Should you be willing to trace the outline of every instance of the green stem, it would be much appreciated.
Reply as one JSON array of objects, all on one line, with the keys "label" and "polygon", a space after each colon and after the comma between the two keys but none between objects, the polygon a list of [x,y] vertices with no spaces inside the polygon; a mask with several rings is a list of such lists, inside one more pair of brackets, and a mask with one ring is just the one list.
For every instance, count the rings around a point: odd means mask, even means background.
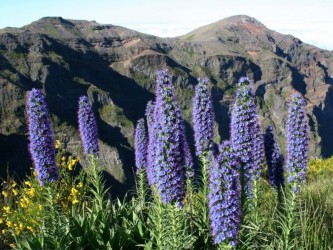
[{"label": "green stem", "polygon": [[169,208],[170,213],[170,217],[172,226],[171,228],[172,232],[172,244],[171,249],[180,249],[179,246],[178,241],[178,237],[177,237],[179,232],[178,231],[177,211],[178,207],[177,209],[176,205],[170,205],[170,210]]},{"label": "green stem", "polygon": [[208,160],[208,156],[207,154],[203,154],[201,158],[202,164],[202,194],[202,213],[201,215],[203,218],[204,227],[203,225],[204,233],[204,240],[205,248],[203,249],[210,249],[210,223],[209,218],[208,203],[209,183]]},{"label": "green stem", "polygon": [[229,250],[234,248],[228,244],[226,244],[222,243],[222,244],[217,245],[217,250]]},{"label": "green stem", "polygon": [[163,250],[164,248],[163,240],[164,234],[163,222],[164,212],[164,208],[159,196],[157,190],[154,190],[155,205],[156,209],[155,226],[155,231],[154,233],[156,240],[157,249]]},{"label": "green stem", "polygon": [[288,248],[290,244],[290,240],[294,225],[295,219],[296,199],[297,198],[295,192],[292,190],[288,190],[289,193],[286,195],[285,200],[286,217],[287,221],[286,223],[286,227],[283,233],[284,235],[284,239],[285,249],[287,249]]},{"label": "green stem", "polygon": [[253,205],[251,213],[253,214],[253,223],[254,221],[255,225],[258,225],[259,219],[258,220],[259,215],[258,214],[259,210],[258,193],[259,191],[258,186],[258,182],[259,181],[255,180],[253,182],[253,199],[252,203]]},{"label": "green stem", "polygon": [[189,209],[190,219],[190,227],[191,233],[192,235],[194,230],[193,219],[193,195],[194,191],[193,190],[192,179],[188,178],[186,184],[187,184],[188,198]]},{"label": "green stem", "polygon": [[143,169],[142,168],[138,174],[138,188],[137,186],[138,192],[138,196],[140,204],[141,209],[144,209],[146,200],[146,196],[145,181],[145,174]]},{"label": "green stem", "polygon": [[202,167],[203,185],[203,205],[204,203],[203,209],[203,213],[205,225],[209,228],[208,211],[208,191],[209,193],[208,180],[209,176],[208,175],[208,165],[207,158],[208,157],[204,156],[202,158]]}]

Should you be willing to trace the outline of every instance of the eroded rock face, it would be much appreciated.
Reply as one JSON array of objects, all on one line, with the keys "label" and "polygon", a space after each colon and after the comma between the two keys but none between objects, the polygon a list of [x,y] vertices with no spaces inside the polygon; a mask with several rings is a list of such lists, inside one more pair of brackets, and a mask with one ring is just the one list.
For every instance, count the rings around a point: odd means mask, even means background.
[{"label": "eroded rock face", "polygon": [[[131,183],[131,175],[134,164],[133,145],[133,130],[136,120],[143,116],[146,103],[153,98],[156,71],[163,68],[170,68],[178,99],[187,122],[188,135],[192,133],[190,125],[193,91],[197,76],[206,76],[210,78],[218,127],[215,138],[225,139],[229,137],[230,110],[235,90],[235,84],[239,77],[246,75],[254,82],[262,130],[270,124],[274,126],[282,148],[285,142],[285,127],[287,104],[292,93],[298,91],[305,95],[307,102],[307,111],[311,132],[311,155],[329,156],[333,154],[333,63],[333,53],[304,43],[297,38],[272,31],[253,18],[245,16],[235,16],[200,28],[184,36],[164,39],[112,25],[101,25],[93,21],[68,20],[58,17],[43,18],[19,29],[9,28],[0,31],[0,145],[6,144],[10,147],[0,152],[0,165],[21,172],[31,166],[27,150],[27,135],[25,113],[25,94],[33,87],[42,88],[46,94],[57,138],[70,137],[73,147],[79,145],[78,140],[76,116],[78,97],[87,93],[92,102],[97,117],[100,139],[103,145],[107,161],[117,167],[106,170],[119,182]],[[22,158],[22,163],[17,163],[17,157],[9,157],[12,154]]]}]

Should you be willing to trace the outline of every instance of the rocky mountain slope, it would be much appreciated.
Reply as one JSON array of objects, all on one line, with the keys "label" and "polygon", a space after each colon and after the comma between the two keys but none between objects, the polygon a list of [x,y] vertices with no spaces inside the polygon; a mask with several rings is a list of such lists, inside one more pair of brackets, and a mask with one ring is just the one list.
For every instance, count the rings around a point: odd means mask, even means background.
[{"label": "rocky mountain slope", "polygon": [[153,98],[156,71],[166,67],[170,69],[178,98],[187,122],[188,135],[192,134],[190,117],[194,85],[198,76],[206,76],[210,79],[217,121],[216,140],[227,139],[229,135],[230,107],[238,78],[247,75],[254,83],[262,129],[271,123],[276,128],[282,148],[285,140],[285,124],[287,104],[289,98],[294,91],[298,91],[305,95],[307,102],[307,110],[311,132],[311,155],[328,157],[333,154],[333,52],[320,49],[304,43],[291,35],[283,35],[269,29],[253,18],[246,16],[234,16],[195,30],[181,37],[163,39],[113,25],[102,25],[93,21],[67,20],[60,17],[46,17],[21,28],[7,28],[0,31],[0,168],[20,173],[29,168],[31,164],[27,148],[27,130],[25,112],[25,95],[32,87],[43,88],[47,96],[47,100],[52,116],[56,138],[66,140],[70,150],[76,150],[79,143],[76,118],[78,96],[86,94],[91,98],[97,116],[100,140],[103,145],[103,159],[114,183],[131,183],[132,169],[134,164],[133,147],[133,130],[136,120],[143,116],[146,103]]}]

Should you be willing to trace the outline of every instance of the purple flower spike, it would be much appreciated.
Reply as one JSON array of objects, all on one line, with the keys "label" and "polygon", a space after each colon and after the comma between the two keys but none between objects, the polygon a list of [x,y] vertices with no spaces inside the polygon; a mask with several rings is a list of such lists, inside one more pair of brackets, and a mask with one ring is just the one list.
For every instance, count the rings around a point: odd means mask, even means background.
[{"label": "purple flower spike", "polygon": [[301,94],[297,93],[292,96],[292,99],[289,108],[287,122],[287,161],[286,168],[288,175],[287,181],[292,185],[294,192],[298,193],[300,184],[305,182],[307,168],[308,152],[309,144],[308,125],[305,110],[305,101]]},{"label": "purple flower spike", "polygon": [[240,162],[240,171],[242,183],[242,193],[247,197],[252,196],[252,181],[260,178],[262,170],[262,166],[264,159],[264,149],[263,138],[260,130],[258,117],[257,115],[254,95],[248,78],[242,77],[238,84],[238,89],[236,93],[236,99],[232,110],[231,125],[231,141],[233,149]]},{"label": "purple flower spike", "polygon": [[265,155],[264,154],[264,149],[265,151],[264,144],[264,138],[260,128],[258,116],[256,114],[256,110],[254,105],[252,111],[250,111],[254,113],[252,124],[252,144],[253,142],[252,148],[253,168],[253,177],[256,181],[257,180],[261,177],[262,173]]},{"label": "purple flower spike", "polygon": [[147,165],[147,154],[148,142],[146,128],[144,119],[139,119],[136,127],[135,134],[135,159],[136,163],[137,173],[140,172],[141,169],[145,169]]},{"label": "purple flower spike", "polygon": [[81,96],[79,99],[78,121],[79,125],[79,129],[81,137],[81,139],[84,151],[85,154],[97,156],[99,151],[97,126],[93,110],[89,102],[89,100],[87,96]]},{"label": "purple flower spike", "polygon": [[186,147],[185,130],[183,121],[181,114],[169,77],[167,70],[163,70],[158,72],[157,80],[156,99],[154,111],[154,126],[153,131],[156,137],[155,152],[155,159],[153,159],[153,166],[150,167],[156,174],[156,181],[161,198],[164,203],[170,203],[172,202],[181,203],[185,195],[185,186],[187,165],[192,164],[192,159],[188,159],[185,154],[187,153]]},{"label": "purple flower spike", "polygon": [[225,141],[220,145],[218,154],[211,163],[209,170],[209,192],[208,197],[209,215],[213,239],[215,244],[225,243],[235,247],[237,242],[240,220],[240,190],[239,175],[236,170],[238,167],[235,154],[233,153],[228,141]]},{"label": "purple flower spike", "polygon": [[268,168],[268,179],[272,187],[276,187],[275,188],[284,186],[284,171],[283,166],[284,160],[283,156],[280,152],[280,150],[273,133],[273,129],[272,126],[268,126],[266,130],[265,137],[265,150],[266,160]]},{"label": "purple flower spike", "polygon": [[37,176],[37,178],[41,185],[44,185],[48,182],[52,182],[58,180],[59,178],[58,168],[55,161],[55,151],[52,128],[51,127],[51,123],[45,99],[45,97],[40,90],[36,89],[32,89],[28,95],[27,109],[29,124],[30,148],[30,152],[35,165],[35,169]]},{"label": "purple flower spike", "polygon": [[154,110],[155,106],[153,102],[151,101],[150,100],[147,104],[146,109],[146,117],[148,128],[148,148],[147,163],[146,170],[148,182],[151,186],[152,185],[156,184],[156,171],[158,171],[154,168],[154,164],[156,149],[156,134],[154,131]]},{"label": "purple flower spike", "polygon": [[202,155],[204,152],[208,152],[212,140],[214,135],[214,115],[212,99],[210,93],[208,86],[208,78],[198,78],[198,84],[195,89],[195,95],[193,105],[193,124],[196,154],[198,156]]},{"label": "purple flower spike", "polygon": [[[184,165],[186,172],[186,177],[188,178],[192,178],[194,175],[194,170],[192,154],[191,154],[189,145],[186,138],[185,127],[184,122],[182,122],[181,127],[181,134],[182,136],[181,141],[181,145],[182,151],[184,158]],[[179,112],[180,114],[180,109]]]}]

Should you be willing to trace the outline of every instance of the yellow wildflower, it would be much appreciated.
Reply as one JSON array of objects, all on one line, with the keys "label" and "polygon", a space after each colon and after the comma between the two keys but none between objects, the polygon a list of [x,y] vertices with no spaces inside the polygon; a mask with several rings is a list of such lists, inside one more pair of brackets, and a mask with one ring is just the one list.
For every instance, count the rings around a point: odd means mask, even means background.
[{"label": "yellow wildflower", "polygon": [[11,184],[12,188],[14,188],[18,185],[16,184],[18,183],[14,182]]},{"label": "yellow wildflower", "polygon": [[6,191],[2,191],[2,195],[6,198],[8,197],[8,193]]},{"label": "yellow wildflower", "polygon": [[64,155],[61,159],[61,161],[66,161],[66,157]]},{"label": "yellow wildflower", "polygon": [[80,181],[77,185],[77,188],[82,188],[83,187],[83,183],[81,182]]},{"label": "yellow wildflower", "polygon": [[4,229],[0,232],[3,234],[7,233],[6,232],[6,230]]},{"label": "yellow wildflower", "polygon": [[16,189],[12,189],[13,195],[16,196],[18,195],[18,191]]},{"label": "yellow wildflower", "polygon": [[56,140],[55,145],[55,149],[57,149],[61,148],[61,141],[60,140]]},{"label": "yellow wildflower", "polygon": [[1,217],[0,219],[0,224],[4,223],[3,222],[3,219]]},{"label": "yellow wildflower", "polygon": [[30,203],[29,197],[28,199],[25,195],[24,197],[20,199],[20,204],[22,208],[24,208],[28,207],[28,206]]},{"label": "yellow wildflower", "polygon": [[74,205],[80,202],[79,201],[79,200],[75,198],[72,200],[72,204]]},{"label": "yellow wildflower", "polygon": [[26,181],[23,183],[29,187],[33,186],[32,185],[30,181]]},{"label": "yellow wildflower", "polygon": [[19,236],[21,232],[22,231],[18,228],[15,228],[15,235]]},{"label": "yellow wildflower", "polygon": [[34,229],[30,226],[25,227],[31,232],[33,233],[34,231]]},{"label": "yellow wildflower", "polygon": [[7,227],[10,227],[8,228],[12,227],[12,223],[9,219],[6,223]]},{"label": "yellow wildflower", "polygon": [[75,196],[79,193],[77,189],[74,187],[72,187],[71,191],[71,195]]},{"label": "yellow wildflower", "polygon": [[27,192],[30,198],[33,198],[35,195],[35,190],[36,189],[32,188]]},{"label": "yellow wildflower", "polygon": [[10,207],[8,206],[4,207],[3,208],[6,213],[10,213]]},{"label": "yellow wildflower", "polygon": [[68,164],[68,170],[71,171],[73,170],[73,166],[76,164],[74,162],[74,165],[72,161],[71,160]]}]

